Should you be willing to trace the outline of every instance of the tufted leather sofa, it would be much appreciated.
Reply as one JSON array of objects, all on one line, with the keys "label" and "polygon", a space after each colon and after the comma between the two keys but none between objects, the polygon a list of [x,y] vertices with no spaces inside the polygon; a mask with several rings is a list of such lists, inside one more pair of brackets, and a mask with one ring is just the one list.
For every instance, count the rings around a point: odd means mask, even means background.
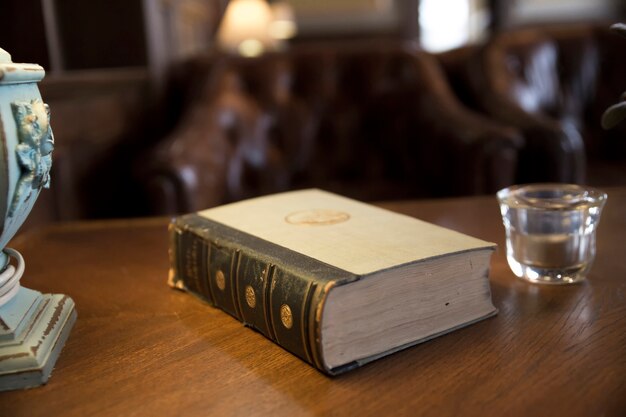
[{"label": "tufted leather sofa", "polygon": [[303,45],[284,53],[274,53],[251,59],[224,55],[217,53],[193,59],[174,71],[172,108],[182,110],[171,132],[138,162],[138,174],[155,214],[189,212],[256,195],[307,187],[319,187],[364,200],[373,200],[491,193],[513,183],[518,149],[523,145],[517,130],[504,127],[463,107],[451,92],[436,61],[426,53],[395,45],[335,45]]},{"label": "tufted leather sofa", "polygon": [[626,41],[608,30],[609,25],[585,24],[568,24],[520,29],[498,34],[471,59],[466,60],[466,81],[471,85],[472,101],[490,116],[520,130],[524,136],[525,146],[519,154],[519,165],[516,182],[547,181],[589,183],[596,185],[626,184],[626,130],[623,126],[610,131],[603,131],[600,125],[601,116],[605,109],[619,100],[620,95],[626,88]]}]

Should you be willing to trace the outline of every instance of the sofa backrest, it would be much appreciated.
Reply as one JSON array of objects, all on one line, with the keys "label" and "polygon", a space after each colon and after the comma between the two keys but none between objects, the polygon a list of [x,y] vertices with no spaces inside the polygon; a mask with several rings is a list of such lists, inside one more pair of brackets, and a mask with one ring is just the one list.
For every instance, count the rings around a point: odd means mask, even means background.
[{"label": "sofa backrest", "polygon": [[[189,211],[257,195],[297,188],[319,187],[365,200],[374,200],[475,193],[485,189],[484,185],[506,182],[510,171],[507,166],[499,177],[468,174],[466,164],[474,164],[471,169],[482,170],[469,153],[488,148],[473,145],[473,141],[501,136],[504,140],[488,147],[492,153],[515,142],[514,134],[466,112],[449,89],[435,59],[429,54],[399,45],[380,47],[370,45],[335,45],[331,47],[314,45],[299,46],[286,53],[271,53],[252,59],[220,54],[197,59],[186,73],[186,87],[176,86],[189,101],[176,128],[150,156],[151,175],[161,200],[172,202],[178,211]],[[510,164],[512,153],[502,162],[484,163],[496,171],[501,164]],[[168,188],[185,191],[168,196]],[[162,185],[169,175],[170,187]],[[460,147],[467,147],[468,152],[458,152]]]}]

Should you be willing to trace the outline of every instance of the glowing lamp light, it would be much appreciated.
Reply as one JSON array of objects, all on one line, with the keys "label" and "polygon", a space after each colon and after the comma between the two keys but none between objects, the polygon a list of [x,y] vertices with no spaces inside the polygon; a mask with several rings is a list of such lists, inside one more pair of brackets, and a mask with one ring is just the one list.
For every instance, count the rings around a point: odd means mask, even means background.
[{"label": "glowing lamp light", "polygon": [[271,6],[273,16],[273,20],[269,27],[270,34],[274,39],[284,40],[292,38],[296,35],[297,31],[293,10],[290,4],[283,2],[274,2]]},{"label": "glowing lamp light", "polygon": [[218,45],[224,50],[247,57],[256,57],[267,51],[280,49],[286,40],[296,35],[297,29],[292,6],[285,2],[275,2],[270,5],[265,0],[232,0],[227,8],[217,34]]},{"label": "glowing lamp light", "polygon": [[222,22],[218,30],[217,41],[222,48],[229,51],[238,53],[244,56],[252,57],[260,55],[267,50],[272,50],[277,48],[277,41],[271,36],[268,29],[273,20],[273,15],[270,7],[267,2],[260,0],[233,0],[229,4],[224,15]]}]

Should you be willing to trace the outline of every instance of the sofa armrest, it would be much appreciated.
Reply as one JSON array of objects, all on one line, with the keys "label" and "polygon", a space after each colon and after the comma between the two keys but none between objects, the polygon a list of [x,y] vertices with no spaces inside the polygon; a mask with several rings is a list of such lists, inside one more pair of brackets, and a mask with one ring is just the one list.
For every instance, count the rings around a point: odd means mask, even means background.
[{"label": "sofa armrest", "polygon": [[138,159],[135,165],[135,175],[147,201],[149,213],[153,215],[177,214],[196,211],[224,203],[226,196],[227,163],[232,152],[226,133],[221,129],[215,119],[217,116],[214,110],[201,103],[191,108],[175,129],[152,149]]},{"label": "sofa armrest", "polygon": [[[519,131],[473,111],[462,104],[452,91],[437,60],[431,55],[420,53],[414,56],[415,71],[428,83],[416,84],[413,89],[389,92],[380,96],[370,113],[380,126],[396,126],[395,137],[409,136],[411,143],[405,144],[405,149],[394,151],[399,155],[409,154],[413,160],[405,163],[419,166],[419,175],[428,177],[426,185],[432,195],[464,195],[492,193],[516,182],[517,153],[525,144]],[[385,137],[379,131],[372,136]]]},{"label": "sofa armrest", "polygon": [[568,93],[561,84],[559,67],[560,63],[559,47],[556,41],[543,33],[531,30],[523,30],[518,33],[503,35],[477,52],[467,63],[468,78],[475,97],[484,111],[497,121],[516,128],[523,134],[525,144],[519,155],[519,166],[517,182],[572,182],[577,183],[585,181],[586,161],[585,145],[578,126],[574,123],[575,117],[561,116],[563,95]]}]

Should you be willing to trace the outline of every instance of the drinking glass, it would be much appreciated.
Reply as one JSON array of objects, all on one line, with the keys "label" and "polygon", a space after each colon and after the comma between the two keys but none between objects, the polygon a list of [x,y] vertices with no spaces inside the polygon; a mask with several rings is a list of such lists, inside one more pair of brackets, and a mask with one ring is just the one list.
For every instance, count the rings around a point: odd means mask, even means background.
[{"label": "drinking glass", "polygon": [[570,284],[584,280],[591,267],[596,251],[595,236],[601,213],[607,198],[606,193],[594,188],[571,184],[530,184],[514,186],[500,190],[497,194],[506,233],[506,249],[508,264],[515,275],[521,278],[535,283],[550,284]]}]

